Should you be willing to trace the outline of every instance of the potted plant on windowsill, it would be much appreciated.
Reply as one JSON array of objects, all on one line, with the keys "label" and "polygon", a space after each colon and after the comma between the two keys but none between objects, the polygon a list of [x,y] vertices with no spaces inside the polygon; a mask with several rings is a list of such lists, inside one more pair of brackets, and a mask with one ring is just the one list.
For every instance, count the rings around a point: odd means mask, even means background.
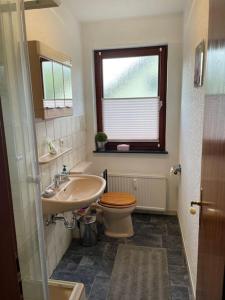
[{"label": "potted plant on windowsill", "polygon": [[96,147],[98,151],[105,151],[105,146],[107,142],[108,137],[107,136],[104,132],[98,132],[95,137]]}]

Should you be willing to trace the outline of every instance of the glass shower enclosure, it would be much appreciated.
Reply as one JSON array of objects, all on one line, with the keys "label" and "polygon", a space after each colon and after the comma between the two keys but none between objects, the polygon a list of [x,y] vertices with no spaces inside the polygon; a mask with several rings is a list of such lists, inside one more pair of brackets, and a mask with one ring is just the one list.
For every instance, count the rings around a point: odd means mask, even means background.
[{"label": "glass shower enclosure", "polygon": [[39,175],[34,126],[34,118],[30,80],[26,38],[24,22],[24,4],[22,0],[0,0],[0,95],[3,114],[7,148],[13,203],[14,216],[16,229],[16,234],[24,300],[48,300],[47,275],[45,253],[44,248],[43,225],[40,196]]}]

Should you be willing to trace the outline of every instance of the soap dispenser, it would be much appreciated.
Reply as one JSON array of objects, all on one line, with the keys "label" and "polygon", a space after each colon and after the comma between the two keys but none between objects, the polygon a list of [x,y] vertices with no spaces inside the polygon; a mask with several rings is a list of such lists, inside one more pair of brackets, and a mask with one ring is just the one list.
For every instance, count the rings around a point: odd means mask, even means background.
[{"label": "soap dispenser", "polygon": [[68,177],[69,173],[67,170],[67,166],[65,165],[63,165],[63,167],[62,171],[60,175],[61,175],[61,180],[66,181],[70,180],[69,179],[69,175]]},{"label": "soap dispenser", "polygon": [[67,168],[67,166],[65,165],[63,165],[62,175],[68,175]]}]

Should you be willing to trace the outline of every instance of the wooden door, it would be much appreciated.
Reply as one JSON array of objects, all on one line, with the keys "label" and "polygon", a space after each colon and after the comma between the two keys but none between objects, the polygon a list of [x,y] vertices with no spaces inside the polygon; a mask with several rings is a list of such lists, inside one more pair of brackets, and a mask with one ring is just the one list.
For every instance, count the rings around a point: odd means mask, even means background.
[{"label": "wooden door", "polygon": [[0,221],[0,234],[1,238],[0,247],[0,298],[6,300],[22,300],[22,287],[19,269],[19,264],[18,260],[17,251],[14,219],[13,215],[12,200],[8,167],[7,156],[5,142],[4,130],[1,107],[1,97],[0,100],[0,169]]},{"label": "wooden door", "polygon": [[224,273],[225,251],[225,0],[210,0],[209,27],[209,41],[207,59],[206,94],[205,103],[202,168],[202,190],[200,220],[199,243],[198,273],[197,284],[197,300],[218,300],[225,299],[224,294]]}]

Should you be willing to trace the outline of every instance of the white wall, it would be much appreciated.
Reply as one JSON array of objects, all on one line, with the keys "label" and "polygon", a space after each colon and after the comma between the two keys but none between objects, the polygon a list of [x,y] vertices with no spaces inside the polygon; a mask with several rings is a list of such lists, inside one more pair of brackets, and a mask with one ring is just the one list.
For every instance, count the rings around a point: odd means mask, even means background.
[{"label": "white wall", "polygon": [[73,65],[72,69],[73,83],[73,98],[75,106],[75,114],[79,115],[84,113],[83,102],[83,94],[82,71],[82,53],[81,49],[80,26],[79,24],[69,11],[66,5],[66,1],[62,1],[62,4],[57,8],[34,10],[26,11],[26,20],[27,36],[28,40],[39,40],[53,48],[63,52],[71,56]]},{"label": "white wall", "polygon": [[[180,103],[181,72],[182,56],[182,15],[175,14],[155,17],[147,17],[127,19],[96,22],[82,23],[83,58],[84,72],[84,86],[87,116],[88,137],[87,142],[89,157],[93,162],[95,170],[98,173],[105,168],[112,172],[152,174],[164,174],[168,176],[168,210],[176,210],[177,206],[177,179],[169,177],[168,173],[171,165],[178,163],[178,145],[179,125]],[[143,46],[159,45],[162,44],[168,44],[169,48],[168,59],[168,78],[167,101],[167,114],[166,149],[170,153],[167,155],[139,154],[91,154],[94,149],[94,136],[96,132],[95,93],[93,70],[93,50],[122,47]]]},{"label": "white wall", "polygon": [[[79,25],[66,8],[64,1],[59,8],[28,11],[26,13],[26,20],[28,40],[38,40],[55,49],[72,56],[72,71],[73,97],[74,115],[70,117],[60,118],[53,120],[36,122],[36,130],[39,156],[48,152],[47,147],[47,137],[51,138],[57,146],[59,144],[59,140],[63,139],[65,147],[72,147],[72,152],[66,154],[54,161],[46,165],[40,167],[42,191],[52,182],[54,175],[62,171],[62,165],[65,164],[70,168],[86,158],[86,145],[85,147],[86,138],[84,108],[82,77],[82,57],[80,33],[80,29]],[[68,247],[72,237],[71,232],[64,228],[63,222],[45,227],[45,236],[48,273],[49,277],[57,264]],[[70,213],[65,215],[70,218]]]},{"label": "white wall", "polygon": [[186,11],[184,23],[183,45],[183,76],[182,93],[181,116],[180,141],[180,160],[182,167],[182,173],[179,192],[178,213],[187,256],[194,292],[196,288],[197,266],[199,213],[192,217],[189,212],[190,202],[200,200],[201,157],[202,147],[203,120],[204,106],[204,88],[193,88],[195,54],[195,48],[203,39],[207,40],[208,22],[208,0],[193,0]]}]

